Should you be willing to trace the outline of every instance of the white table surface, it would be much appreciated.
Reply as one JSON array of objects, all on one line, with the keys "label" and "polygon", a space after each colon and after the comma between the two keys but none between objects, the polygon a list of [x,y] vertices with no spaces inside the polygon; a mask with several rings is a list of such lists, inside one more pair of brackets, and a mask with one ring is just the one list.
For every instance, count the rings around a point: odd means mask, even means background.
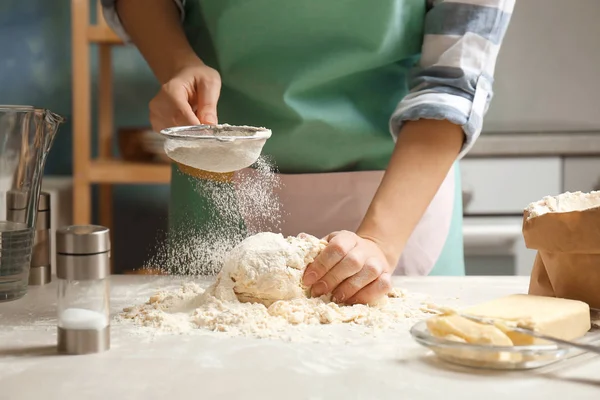
[{"label": "white table surface", "polygon": [[[408,331],[395,332],[393,336],[356,345],[286,342],[272,339],[232,338],[217,335],[162,335],[149,340],[133,335],[124,326],[114,324],[111,331],[111,351],[83,356],[65,356],[56,354],[56,287],[54,283],[48,286],[32,288],[26,297],[18,301],[0,304],[0,400],[41,399],[142,399],[146,400],[203,399],[345,399],[503,399],[600,399],[600,357],[586,354],[533,371],[500,372],[477,370],[453,366],[438,360],[410,338]],[[524,277],[427,277],[423,278],[396,278],[395,285],[411,292],[429,294],[434,299],[454,299],[449,306],[473,304],[506,294],[526,292],[528,280]],[[111,310],[115,314],[124,307],[145,301],[157,288],[177,283],[168,278],[136,276],[112,276]]]}]

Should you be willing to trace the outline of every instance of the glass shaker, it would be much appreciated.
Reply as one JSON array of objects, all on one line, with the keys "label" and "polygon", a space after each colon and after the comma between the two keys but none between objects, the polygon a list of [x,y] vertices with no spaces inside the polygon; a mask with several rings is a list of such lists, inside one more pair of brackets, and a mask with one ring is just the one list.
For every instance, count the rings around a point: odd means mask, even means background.
[{"label": "glass shaker", "polygon": [[56,269],[58,281],[58,349],[60,353],[75,354],[86,354],[104,351],[110,349],[110,326],[109,322],[110,296],[109,280],[110,274],[110,247],[109,228],[95,225],[76,225],[58,229],[56,233],[56,242],[57,264]]},{"label": "glass shaker", "polygon": [[[40,192],[37,209],[37,214],[29,274],[29,285],[43,285],[51,282],[51,268],[50,227],[51,223],[50,218],[50,194],[46,192]],[[18,190],[11,190],[6,193],[6,215],[8,220],[21,223],[26,223],[26,214],[27,200],[25,192]]]}]

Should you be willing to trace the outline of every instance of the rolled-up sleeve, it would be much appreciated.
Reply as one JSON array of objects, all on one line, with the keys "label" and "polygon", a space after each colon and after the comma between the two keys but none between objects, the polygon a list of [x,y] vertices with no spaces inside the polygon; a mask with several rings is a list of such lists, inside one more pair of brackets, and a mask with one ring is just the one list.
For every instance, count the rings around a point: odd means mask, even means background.
[{"label": "rolled-up sleeve", "polygon": [[[126,43],[130,43],[130,38],[123,26],[117,12],[116,7],[116,3],[120,0],[101,0],[102,9],[104,18],[109,26],[119,37],[122,40]],[[177,6],[179,10],[182,22],[185,16],[185,4],[186,0],[172,0]],[[156,1],[154,0],[148,0],[151,1]]]},{"label": "rolled-up sleeve", "polygon": [[405,121],[424,119],[447,120],[462,127],[465,135],[464,145],[458,156],[459,160],[467,153],[481,133],[483,119],[493,95],[492,85],[497,56],[513,11],[515,0],[429,0],[425,21],[424,36],[420,61],[416,69],[411,75],[409,83],[410,92],[399,104],[390,120],[391,133],[396,139]]}]

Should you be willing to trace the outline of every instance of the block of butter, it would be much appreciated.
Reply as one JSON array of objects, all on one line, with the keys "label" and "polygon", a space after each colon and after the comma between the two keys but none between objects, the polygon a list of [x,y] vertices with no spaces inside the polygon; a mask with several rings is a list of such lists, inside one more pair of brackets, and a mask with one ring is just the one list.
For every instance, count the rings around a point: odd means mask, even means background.
[{"label": "block of butter", "polygon": [[[584,302],[573,300],[549,297],[520,294],[516,294],[497,299],[461,310],[466,314],[496,319],[509,325],[515,323],[548,335],[567,340],[573,340],[583,336],[591,329],[590,312],[589,306]],[[454,338],[464,342],[502,346],[511,345],[519,346],[543,343],[545,342],[527,335],[515,333],[508,330],[503,330],[495,326],[482,324],[468,320],[457,315],[449,315],[431,318],[427,322],[428,329],[434,336]]]}]

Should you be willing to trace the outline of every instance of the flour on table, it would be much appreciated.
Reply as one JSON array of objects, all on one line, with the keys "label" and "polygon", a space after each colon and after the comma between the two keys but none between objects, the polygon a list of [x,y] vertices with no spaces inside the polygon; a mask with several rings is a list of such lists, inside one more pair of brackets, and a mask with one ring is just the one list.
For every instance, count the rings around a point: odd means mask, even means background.
[{"label": "flour on table", "polygon": [[133,320],[136,324],[165,332],[186,333],[201,330],[224,333],[234,336],[250,336],[294,339],[294,333],[306,326],[345,324],[378,331],[403,323],[411,323],[426,316],[428,311],[418,306],[411,306],[406,293],[396,289],[389,294],[389,299],[374,306],[360,305],[344,306],[330,301],[330,296],[315,298],[308,297],[308,289],[302,285],[302,277],[306,268],[326,245],[327,243],[307,234],[284,238],[281,234],[269,233],[259,233],[245,239],[228,254],[214,284],[205,290],[193,282],[186,282],[176,292],[162,291],[154,295],[144,304],[128,308],[119,316],[119,320]]}]

